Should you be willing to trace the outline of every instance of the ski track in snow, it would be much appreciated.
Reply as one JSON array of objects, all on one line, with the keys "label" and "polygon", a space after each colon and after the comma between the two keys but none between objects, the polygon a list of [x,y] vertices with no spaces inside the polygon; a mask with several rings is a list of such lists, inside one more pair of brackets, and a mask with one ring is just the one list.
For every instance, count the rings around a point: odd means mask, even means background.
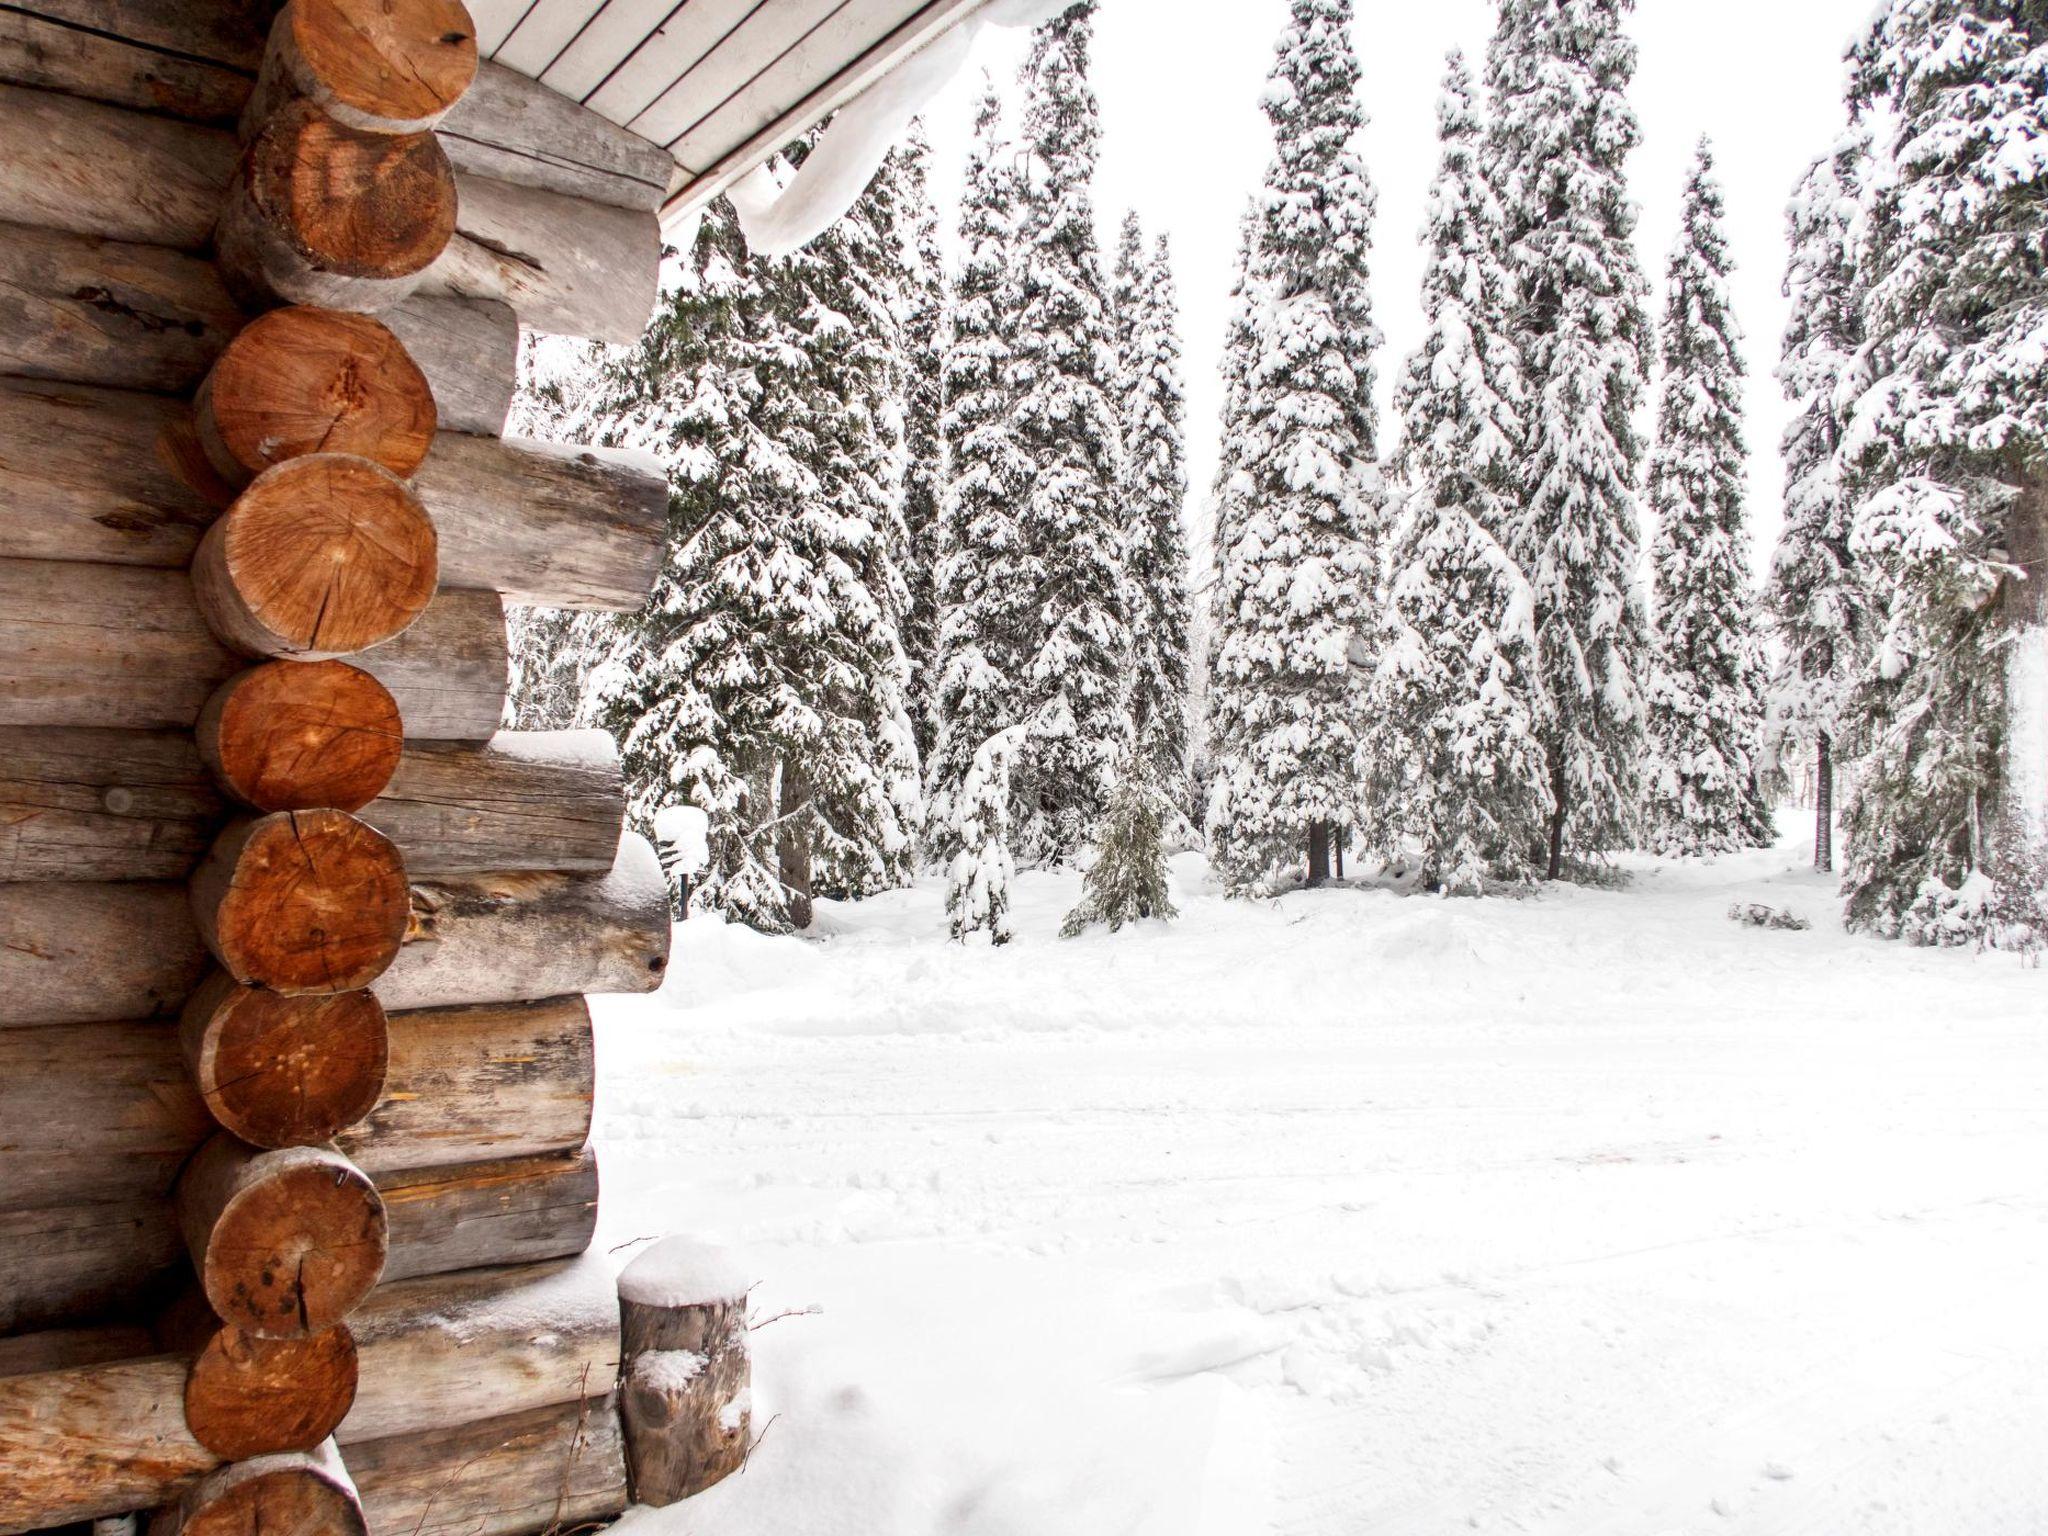
[{"label": "ski track in snow", "polygon": [[[599,1003],[604,1246],[622,1263],[652,1237],[679,1231],[734,1244],[758,1284],[756,1346],[755,1455],[744,1473],[687,1504],[628,1517],[667,1536],[1108,1536],[1361,1536],[1480,1530],[1556,1536],[2033,1534],[2048,1528],[2048,1306],[2048,973],[2003,957],[1911,949],[1842,935],[1829,882],[1803,871],[1797,834],[1774,850],[1695,867],[1631,859],[1631,886],[1475,904],[1339,888],[1250,905],[1223,902],[1191,855],[1175,862],[1179,923],[1063,942],[1054,936],[1078,879],[1028,874],[1018,882],[1017,941],[1000,952],[948,945],[937,886],[824,909],[817,940],[770,939],[698,918],[684,925],[663,993]],[[1766,901],[1817,920],[1811,933],[1766,932],[1727,920],[1730,901]]]}]

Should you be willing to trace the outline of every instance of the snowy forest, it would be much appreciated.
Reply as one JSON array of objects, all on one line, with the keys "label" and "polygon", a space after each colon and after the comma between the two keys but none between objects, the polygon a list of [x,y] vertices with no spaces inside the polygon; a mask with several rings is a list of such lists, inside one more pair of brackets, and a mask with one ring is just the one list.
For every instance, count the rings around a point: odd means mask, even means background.
[{"label": "snowy forest", "polygon": [[[1173,251],[1138,210],[1098,210],[1092,191],[1102,132],[1089,69],[1096,0],[1082,0],[1036,32],[1020,79],[981,98],[955,226],[941,236],[932,148],[913,128],[845,219],[790,257],[753,255],[728,202],[677,236],[655,325],[624,349],[529,340],[520,413],[533,435],[651,451],[671,480],[667,562],[650,605],[636,616],[522,615],[514,637],[518,726],[602,725],[621,740],[636,823],[692,806],[709,828],[688,904],[772,934],[807,929],[815,906],[942,876],[952,936],[1004,943],[1019,869],[1085,868],[1069,930],[1168,916],[1167,856],[1200,848],[1221,888],[1245,898],[1346,879],[1470,897],[1515,894],[1547,881],[1601,882],[1624,850],[1704,861],[1773,842],[1775,806],[1810,805],[1815,867],[1839,872],[1850,927],[1919,943],[2033,949],[2048,930],[2047,393],[2039,369],[2048,22],[2010,0],[1887,0],[1851,48],[1840,129],[1790,194],[1783,278],[1793,320],[1768,361],[1732,309],[1723,193],[1711,144],[1699,141],[1662,273],[1643,271],[1627,164],[1637,142],[1628,0],[1502,0],[1483,57],[1446,59],[1434,134],[1421,294],[1376,293],[1372,255],[1380,230],[1352,0],[1292,0],[1260,105],[1272,133],[1265,181],[1243,210],[1218,422],[1188,420]],[[1773,366],[1793,414],[1782,450],[1786,522],[1765,567],[1755,565],[1741,396],[1747,369]],[[1380,306],[1420,301],[1426,337],[1408,357],[1383,355]],[[1190,488],[1187,441],[1218,434],[1214,484]]]}]

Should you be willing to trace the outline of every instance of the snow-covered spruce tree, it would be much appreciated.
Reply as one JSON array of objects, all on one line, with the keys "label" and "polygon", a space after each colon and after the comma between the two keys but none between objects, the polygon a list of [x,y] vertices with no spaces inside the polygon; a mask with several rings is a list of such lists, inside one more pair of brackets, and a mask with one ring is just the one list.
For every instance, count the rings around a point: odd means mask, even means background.
[{"label": "snow-covered spruce tree", "polygon": [[1851,554],[1869,564],[1880,602],[1881,639],[1857,704],[1857,733],[1867,750],[1850,807],[1847,885],[1852,923],[1929,942],[2040,943],[2048,930],[2048,384],[2038,344],[2048,293],[2040,252],[2048,241],[2048,18],[2032,0],[1893,0],[1871,29],[1857,64],[1857,97],[1889,130],[1890,171],[1875,191],[1864,265],[1869,382],[1856,404],[1845,449],[1858,495]]},{"label": "snow-covered spruce tree", "polygon": [[887,172],[897,181],[902,255],[905,468],[903,522],[909,545],[902,560],[909,599],[902,626],[904,647],[912,668],[912,710],[921,761],[930,757],[936,736],[937,571],[940,513],[946,475],[941,421],[944,397],[942,376],[948,306],[935,209],[930,192],[931,149],[921,120],[914,122],[904,143],[892,152]]},{"label": "snow-covered spruce tree", "polygon": [[903,587],[892,561],[901,491],[900,444],[893,434],[896,334],[879,211],[865,198],[839,226],[787,262],[750,259],[726,204],[709,210],[683,263],[683,281],[641,341],[608,377],[602,440],[651,449],[668,463],[672,489],[669,550],[648,609],[618,626],[591,677],[592,715],[622,738],[633,818],[644,827],[662,805],[685,801],[711,818],[712,867],[692,901],[771,932],[807,925],[813,888],[860,892],[904,878],[915,806],[915,761],[906,706],[907,668],[897,636]]},{"label": "snow-covered spruce tree", "polygon": [[1026,706],[1017,717],[1036,721],[1020,750],[1014,781],[1017,853],[1029,862],[1056,863],[1073,856],[1094,833],[1130,743],[1131,594],[1123,563],[1122,432],[1115,400],[1115,339],[1096,237],[1090,186],[1101,140],[1097,101],[1087,79],[1095,0],[1081,0],[1037,31],[1025,70],[1024,171],[1015,244],[1019,306],[1014,342],[1012,430],[1032,476],[1018,510],[1023,547],[1035,578],[1039,625],[1021,677]]},{"label": "snow-covered spruce tree", "polygon": [[1547,711],[1544,738],[1553,803],[1545,872],[1557,879],[1569,860],[1598,856],[1635,840],[1644,737],[1643,678],[1652,653],[1641,581],[1637,489],[1643,449],[1634,421],[1643,393],[1649,338],[1645,283],[1631,240],[1636,217],[1625,180],[1624,163],[1640,134],[1626,95],[1637,55],[1622,26],[1632,0],[1504,0],[1488,70],[1495,97],[1488,153],[1488,176],[1502,198],[1518,302],[1517,332],[1529,394],[1517,510],[1503,542],[1532,585]]},{"label": "snow-covered spruce tree", "polygon": [[1012,937],[1009,921],[1010,887],[1014,872],[1010,807],[1013,796],[1011,777],[1013,761],[1029,730],[1020,723],[996,732],[977,747],[952,805],[951,842],[955,845],[947,864],[948,884],[947,907],[951,937],[963,942],[976,932],[987,932],[991,946],[1001,946]]},{"label": "snow-covered spruce tree", "polygon": [[1176,806],[1183,798],[1188,773],[1190,674],[1190,608],[1188,555],[1183,521],[1187,489],[1184,405],[1178,313],[1167,242],[1162,234],[1148,255],[1136,213],[1124,220],[1113,286],[1125,459],[1124,514],[1127,520],[1126,568],[1137,603],[1129,618],[1133,633],[1132,714],[1140,759]]},{"label": "snow-covered spruce tree", "polygon": [[1451,54],[1439,109],[1441,164],[1429,192],[1423,307],[1428,333],[1407,364],[1394,396],[1403,429],[1396,467],[1408,486],[1388,542],[1379,657],[1371,704],[1391,745],[1369,787],[1384,816],[1383,840],[1412,847],[1426,888],[1477,893],[1492,884],[1525,882],[1539,872],[1531,856],[1543,839],[1551,807],[1540,738],[1542,703],[1535,676],[1536,646],[1528,585],[1495,538],[1513,487],[1521,384],[1514,339],[1499,327],[1511,308],[1501,254],[1499,208],[1477,165],[1481,126],[1465,61]]},{"label": "snow-covered spruce tree", "polygon": [[1844,484],[1840,453],[1846,422],[1844,381],[1852,378],[1862,342],[1861,297],[1856,270],[1862,196],[1868,177],[1869,146],[1861,133],[1848,135],[1832,153],[1815,161],[1801,179],[1788,210],[1790,252],[1783,291],[1792,304],[1777,377],[1794,415],[1781,440],[1785,479],[1784,522],[1773,557],[1767,599],[1782,650],[1771,688],[1771,748],[1780,765],[1793,750],[1812,754],[1815,797],[1814,865],[1819,872],[1832,870],[1835,757],[1844,729],[1849,694],[1867,642],[1869,600],[1850,554],[1851,501]]},{"label": "snow-covered spruce tree", "polygon": [[1014,166],[1003,138],[999,100],[991,89],[981,99],[959,213],[959,267],[952,286],[950,318],[942,361],[945,408],[941,423],[948,467],[935,546],[935,738],[926,771],[927,847],[938,867],[949,868],[969,835],[980,836],[988,822],[963,793],[982,748],[993,736],[1022,720],[1026,708],[1021,681],[1036,635],[1037,582],[1018,526],[1018,505],[1031,473],[1012,432],[1010,372],[1018,296],[1013,249],[1017,192]]},{"label": "snow-covered spruce tree", "polygon": [[1105,924],[1114,932],[1129,922],[1151,918],[1170,919],[1178,915],[1169,896],[1165,851],[1166,828],[1179,814],[1143,759],[1135,759],[1124,767],[1096,841],[1096,855],[1084,878],[1084,899],[1063,920],[1062,935],[1073,938],[1095,924]]},{"label": "snow-covered spruce tree", "polygon": [[1334,842],[1361,829],[1360,768],[1367,757],[1360,669],[1370,661],[1369,607],[1376,578],[1376,544],[1383,492],[1374,469],[1373,355],[1381,339],[1372,317],[1367,264],[1376,195],[1354,145],[1364,117],[1358,98],[1359,66],[1349,38],[1351,0],[1293,0],[1263,102],[1276,142],[1257,211],[1245,299],[1249,367],[1232,403],[1232,430],[1244,439],[1225,446],[1230,482],[1221,508],[1209,699],[1214,775],[1207,818],[1211,858],[1233,893],[1261,891],[1305,855],[1311,884],[1328,878]]},{"label": "snow-covered spruce tree", "polygon": [[1775,834],[1759,780],[1766,708],[1767,662],[1752,603],[1745,497],[1746,452],[1741,422],[1744,369],[1727,285],[1731,265],[1723,227],[1725,209],[1708,142],[1701,141],[1682,196],[1681,230],[1669,261],[1656,441],[1649,469],[1649,498],[1658,522],[1652,549],[1656,657],[1647,688],[1651,766],[1646,780],[1645,844],[1665,854],[1699,857],[1769,845]]}]

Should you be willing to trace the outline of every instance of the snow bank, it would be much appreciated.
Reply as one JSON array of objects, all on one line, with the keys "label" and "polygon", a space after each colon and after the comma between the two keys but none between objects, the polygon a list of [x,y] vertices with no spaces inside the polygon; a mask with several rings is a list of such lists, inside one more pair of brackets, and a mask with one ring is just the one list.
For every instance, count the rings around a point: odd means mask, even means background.
[{"label": "snow bank", "polygon": [[742,1297],[753,1287],[755,1276],[726,1249],[684,1235],[662,1240],[633,1259],[619,1276],[618,1289],[621,1299],[656,1308],[672,1308]]}]

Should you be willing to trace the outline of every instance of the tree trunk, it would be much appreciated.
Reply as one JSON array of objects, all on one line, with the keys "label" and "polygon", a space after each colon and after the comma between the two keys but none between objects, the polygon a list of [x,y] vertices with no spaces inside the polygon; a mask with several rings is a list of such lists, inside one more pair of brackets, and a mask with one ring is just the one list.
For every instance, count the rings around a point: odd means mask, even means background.
[{"label": "tree trunk", "polygon": [[611,1268],[595,1255],[580,1260],[452,1274],[386,1283],[349,1319],[362,1361],[356,1403],[336,1436],[344,1447],[401,1434],[415,1434],[511,1413],[575,1402],[609,1391],[617,1376],[620,1350],[619,1305]]},{"label": "tree trunk", "polygon": [[209,1326],[189,1369],[184,1388],[185,1420],[193,1436],[212,1453],[230,1461],[286,1452],[313,1450],[333,1434],[351,1407],[357,1389],[359,1365],[353,1334],[343,1322],[301,1339],[270,1339],[207,1319]]},{"label": "tree trunk", "polygon": [[1834,775],[1831,737],[1823,730],[1817,735],[1816,755],[1814,867],[1818,873],[1832,872],[1833,808]]},{"label": "tree trunk", "polygon": [[461,0],[289,0],[272,25],[257,85],[243,118],[252,134],[294,100],[306,100],[335,121],[365,132],[389,134],[412,133],[432,128],[467,89],[479,65],[475,29]]},{"label": "tree trunk", "polygon": [[271,466],[311,453],[349,454],[365,458],[400,477],[412,475],[427,455],[436,431],[436,405],[429,383],[396,335],[373,317],[305,306],[289,306],[255,318],[228,343],[201,385],[193,408],[198,438],[213,469],[231,485],[242,486]]},{"label": "tree trunk", "polygon": [[387,1255],[388,1231],[381,1201],[370,1181],[333,1149],[302,1147],[260,1152],[221,1132],[205,1144],[180,1176],[176,1197],[181,1228],[208,1301],[224,1322],[266,1337],[293,1338],[315,1333],[349,1316],[376,1283]]},{"label": "tree trunk", "polygon": [[214,1120],[241,1140],[261,1149],[325,1143],[367,1116],[385,1094],[389,1053],[387,1019],[375,996],[363,989],[322,996],[288,996],[236,983],[217,971],[195,993],[182,1014],[179,1042],[194,1085]]},{"label": "tree trunk", "polygon": [[358,1494],[331,1441],[312,1451],[267,1455],[217,1468],[184,1489],[175,1501],[159,1509],[151,1522],[149,1536],[258,1536],[281,1532],[293,1536],[367,1536]]},{"label": "tree trunk", "polygon": [[385,1205],[392,1241],[385,1282],[489,1265],[525,1264],[583,1254],[595,1230],[599,1191],[598,1159],[593,1147],[449,1168],[410,1169],[374,1176]]},{"label": "tree trunk", "polygon": [[211,1469],[218,1460],[194,1439],[184,1421],[181,1390],[186,1367],[181,1357],[156,1356],[71,1366],[0,1378],[0,1504],[0,1532],[34,1531],[75,1521],[154,1507],[180,1486]]},{"label": "tree trunk", "polygon": [[210,696],[195,727],[196,750],[217,783],[233,799],[262,813],[327,807],[355,813],[383,793],[398,769],[404,747],[403,723],[396,700],[373,675],[347,663],[273,661],[237,674]]},{"label": "tree trunk", "polygon": [[623,1364],[620,1398],[634,1502],[662,1507],[697,1494],[743,1466],[751,1448],[750,1373],[747,1345],[747,1297],[750,1281],[717,1250],[687,1239],[671,1238],[642,1254],[620,1277]]},{"label": "tree trunk", "polygon": [[194,595],[212,631],[230,648],[254,657],[283,656],[310,661],[348,656],[394,639],[419,617],[433,597],[438,580],[437,539],[433,522],[407,484],[380,466],[354,455],[319,453],[288,460],[262,473],[206,532],[191,565]]},{"label": "tree trunk", "polygon": [[442,431],[495,436],[502,434],[518,379],[519,325],[514,311],[502,301],[416,296],[378,316],[396,334],[430,382]]},{"label": "tree trunk", "polygon": [[[110,1316],[143,1316],[151,1304],[171,1289],[175,1276],[186,1267],[185,1251],[167,1202],[158,1196],[120,1203],[63,1205],[52,1208],[0,1212],[0,1336],[12,1330],[48,1328]],[[12,1341],[0,1337],[0,1352]]]},{"label": "tree trunk", "polygon": [[654,144],[503,64],[484,62],[471,88],[437,126],[437,134],[457,172],[637,211],[656,211],[665,199],[676,164]]},{"label": "tree trunk", "polygon": [[1551,781],[1554,803],[1550,820],[1546,870],[1546,880],[1558,881],[1563,877],[1564,835],[1569,813],[1566,776],[1561,761],[1554,761],[1551,768]]},{"label": "tree trunk", "polygon": [[1313,821],[1308,826],[1307,883],[1311,888],[1328,884],[1331,873],[1331,852],[1332,830],[1330,823],[1323,821]]},{"label": "tree trunk", "polygon": [[248,6],[222,0],[155,0],[146,8],[110,0],[15,0],[0,17],[0,80],[199,121],[232,124],[247,97],[256,60],[260,57],[262,32]]},{"label": "tree trunk", "polygon": [[385,792],[362,811],[363,819],[389,836],[405,853],[407,871],[413,876],[468,875],[509,868],[601,874],[612,869],[626,821],[623,773],[612,738],[603,731],[559,732],[502,732],[487,743],[415,743],[407,748]]},{"label": "tree trunk", "polygon": [[785,890],[790,923],[799,931],[809,929],[814,918],[813,861],[808,820],[810,814],[809,783],[800,765],[793,759],[785,759],[781,767],[776,845],[780,881]]},{"label": "tree trunk", "polygon": [[370,1536],[525,1536],[532,1532],[586,1530],[623,1512],[628,1502],[619,1409],[608,1395],[350,1445],[347,1458],[361,1494]]},{"label": "tree trunk", "polygon": [[179,1009],[205,969],[205,954],[183,885],[147,883],[0,883],[0,1025],[34,1025],[145,1017]]},{"label": "tree trunk", "polygon": [[[215,639],[198,613],[186,572],[0,558],[0,727],[27,725],[190,729],[214,689],[248,665]],[[490,592],[443,592],[403,635],[352,660],[383,683],[398,703],[408,734],[420,740],[481,740],[496,732],[507,688],[507,648],[502,602]]]},{"label": "tree trunk", "polygon": [[403,940],[409,921],[408,887],[402,858],[388,839],[361,820],[336,810],[276,813],[231,824],[191,878],[193,909],[201,937],[215,958],[235,981],[289,994],[345,992],[366,986],[388,969]]},{"label": "tree trunk", "polygon": [[2005,542],[2007,560],[2019,573],[2003,580],[2000,613],[2007,633],[2006,704],[1995,854],[2002,882],[2015,892],[2038,892],[2048,885],[2048,478],[2028,480],[2009,508]]}]

